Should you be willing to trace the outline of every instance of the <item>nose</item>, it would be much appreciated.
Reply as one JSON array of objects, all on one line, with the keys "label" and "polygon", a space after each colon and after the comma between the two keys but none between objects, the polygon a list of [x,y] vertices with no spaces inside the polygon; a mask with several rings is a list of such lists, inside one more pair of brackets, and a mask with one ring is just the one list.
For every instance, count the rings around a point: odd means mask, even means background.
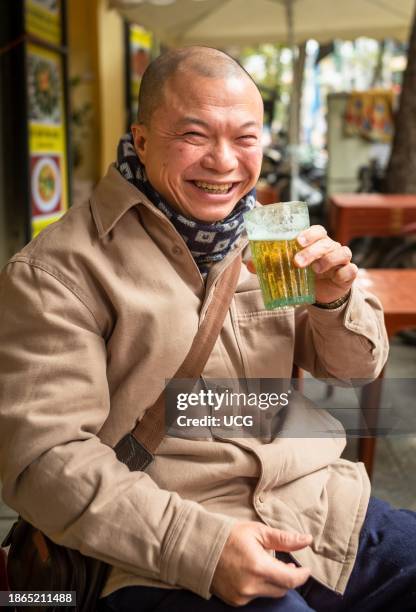
[{"label": "nose", "polygon": [[234,170],[238,167],[238,160],[236,152],[232,144],[224,139],[220,139],[210,147],[209,151],[207,151],[201,161],[203,167],[217,172],[221,174],[227,174]]}]

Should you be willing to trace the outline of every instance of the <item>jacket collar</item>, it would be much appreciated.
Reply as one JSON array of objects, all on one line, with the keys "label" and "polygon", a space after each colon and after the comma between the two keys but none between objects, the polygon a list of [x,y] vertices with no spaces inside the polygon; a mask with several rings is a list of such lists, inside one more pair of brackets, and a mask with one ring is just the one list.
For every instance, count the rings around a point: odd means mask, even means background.
[{"label": "jacket collar", "polygon": [[[165,215],[153,205],[147,197],[122,176],[115,166],[115,164],[111,164],[105,176],[99,182],[91,195],[90,202],[92,213],[98,232],[100,238],[104,237],[110,232],[125,213],[131,208],[139,204],[143,204],[149,208],[164,221],[170,223]],[[239,245],[248,243],[247,239],[239,241]],[[259,206],[258,201],[255,206]]]},{"label": "jacket collar", "polygon": [[107,173],[94,190],[90,200],[92,213],[98,232],[100,238],[105,237],[121,218],[129,209],[138,204],[143,203],[149,206],[151,204],[144,194],[122,177],[113,163],[109,168]]}]

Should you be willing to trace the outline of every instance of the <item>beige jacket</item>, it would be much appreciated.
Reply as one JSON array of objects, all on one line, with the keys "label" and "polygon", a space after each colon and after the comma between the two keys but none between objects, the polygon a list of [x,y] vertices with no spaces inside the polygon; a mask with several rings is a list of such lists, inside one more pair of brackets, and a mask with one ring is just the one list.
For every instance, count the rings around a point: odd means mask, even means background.
[{"label": "beige jacket", "polygon": [[[206,294],[202,277],[186,245],[167,218],[112,167],[87,204],[72,209],[11,259],[2,274],[0,293],[0,474],[5,502],[57,542],[79,550],[113,565],[103,595],[127,585],[144,584],[185,587],[208,599],[212,577],[233,520],[251,519],[284,529],[311,532],[314,538],[313,546],[295,554],[301,563],[310,565],[314,578],[342,593],[352,568],[371,488],[363,466],[339,458],[345,443],[344,438],[279,438],[267,444],[255,439],[200,441],[166,437],[147,473],[131,471],[116,459],[112,447],[151,406],[188,351],[220,274],[245,245],[245,240],[210,272]],[[242,265],[240,281],[221,334],[204,371],[205,377],[290,377],[293,361],[317,377],[360,378],[377,376],[386,360],[388,347],[380,304],[374,297],[355,288],[347,305],[331,312],[313,307],[265,311],[256,278]],[[326,419],[324,413],[305,412],[304,419]]]}]

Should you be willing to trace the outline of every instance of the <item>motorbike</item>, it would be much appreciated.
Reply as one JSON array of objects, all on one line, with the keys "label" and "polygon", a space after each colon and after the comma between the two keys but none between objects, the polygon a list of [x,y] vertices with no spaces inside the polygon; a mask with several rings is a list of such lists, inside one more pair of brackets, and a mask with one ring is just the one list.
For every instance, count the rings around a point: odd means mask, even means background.
[{"label": "motorbike", "polygon": [[[307,202],[311,221],[311,224],[317,223],[322,224],[324,216],[324,206],[326,195],[326,173],[324,164],[319,165],[313,161],[301,161],[299,165],[299,175],[295,180],[295,187],[297,195],[297,199]],[[270,187],[274,188],[280,201],[291,201],[291,178],[290,160],[286,148],[282,146],[268,146],[263,148],[263,160],[260,178],[267,183]]]}]

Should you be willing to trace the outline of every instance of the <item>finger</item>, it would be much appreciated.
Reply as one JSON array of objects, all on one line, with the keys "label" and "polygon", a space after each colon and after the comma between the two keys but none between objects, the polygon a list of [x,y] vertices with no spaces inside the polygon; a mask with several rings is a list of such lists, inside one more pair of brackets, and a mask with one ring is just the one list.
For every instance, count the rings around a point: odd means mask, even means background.
[{"label": "finger", "polygon": [[304,267],[310,265],[314,261],[322,257],[328,253],[339,248],[340,248],[340,244],[327,237],[320,239],[309,246],[303,249],[297,253],[294,259],[296,264],[300,267]]},{"label": "finger", "polygon": [[264,576],[267,581],[276,585],[281,588],[290,589],[296,589],[307,581],[311,574],[310,569],[306,567],[293,567],[274,558],[269,565]]},{"label": "finger", "polygon": [[332,278],[332,281],[339,286],[350,286],[353,282],[357,276],[358,272],[358,268],[355,264],[351,263],[338,269],[334,274]]},{"label": "finger", "polygon": [[349,247],[345,246],[334,250],[325,255],[318,260],[315,261],[312,265],[312,269],[317,273],[325,273],[334,268],[338,268],[347,265],[351,261],[352,253]]},{"label": "finger", "polygon": [[303,534],[295,532],[289,532],[265,526],[261,533],[263,548],[286,552],[302,549],[312,543],[312,536],[308,534]]},{"label": "finger", "polygon": [[264,580],[260,583],[256,581],[253,585],[247,584],[241,589],[241,592],[238,597],[238,601],[237,605],[244,605],[259,597],[280,598],[284,597],[287,593],[288,589],[280,586],[271,581]]},{"label": "finger", "polygon": [[297,237],[298,243],[303,247],[313,243],[317,240],[323,238],[327,235],[327,231],[323,226],[319,225],[312,225],[307,229],[303,230]]},{"label": "finger", "polygon": [[278,587],[272,583],[265,583],[263,590],[262,588],[262,593],[258,597],[280,598],[284,597],[287,593],[288,589]]}]

